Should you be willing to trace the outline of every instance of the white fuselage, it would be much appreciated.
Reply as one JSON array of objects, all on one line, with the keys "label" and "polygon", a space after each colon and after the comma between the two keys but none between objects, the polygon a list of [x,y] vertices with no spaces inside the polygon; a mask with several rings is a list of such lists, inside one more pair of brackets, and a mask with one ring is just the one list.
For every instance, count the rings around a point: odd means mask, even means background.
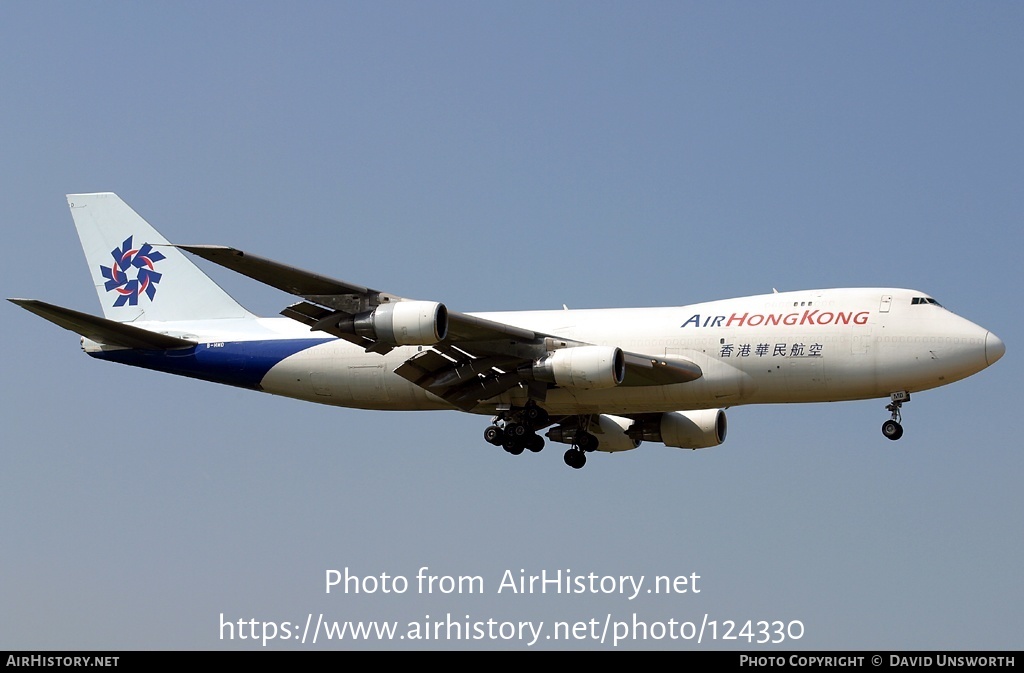
[{"label": "white fuselage", "polygon": [[[939,306],[921,291],[880,288],[819,290],[769,294],[676,307],[513,312],[477,314],[487,319],[596,345],[608,345],[655,358],[688,360],[700,366],[704,376],[691,382],[659,386],[623,386],[599,390],[556,388],[549,391],[543,405],[551,414],[623,414],[725,407],[745,404],[834,401],[886,397],[897,391],[917,392],[957,381],[985,368],[1003,354],[1003,344],[987,330]],[[322,342],[281,358],[258,380],[258,388],[269,393],[345,407],[402,410],[452,409],[450,404],[393,373],[422,346],[399,347],[385,355],[370,353],[346,341],[327,337],[285,317],[139,325],[156,331],[193,338],[212,353],[228,344],[314,339]],[[527,400],[526,388],[514,388],[475,409],[486,414],[503,405],[521,405]]]}]

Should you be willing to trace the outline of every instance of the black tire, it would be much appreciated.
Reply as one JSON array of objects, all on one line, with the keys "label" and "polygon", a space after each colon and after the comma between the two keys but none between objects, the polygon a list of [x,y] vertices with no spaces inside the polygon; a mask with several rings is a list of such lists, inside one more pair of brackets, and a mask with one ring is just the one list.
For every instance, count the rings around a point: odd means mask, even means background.
[{"label": "black tire", "polygon": [[506,443],[504,446],[505,451],[512,455],[519,455],[523,453],[525,449],[523,445],[517,442],[510,443]]},{"label": "black tire", "polygon": [[533,434],[527,439],[526,448],[535,453],[539,452],[544,449],[545,444],[544,440],[540,435]]},{"label": "black tire", "polygon": [[577,434],[576,443],[582,452],[591,452],[597,449],[599,441],[595,436],[585,432]]},{"label": "black tire", "polygon": [[542,408],[535,405],[525,407],[523,413],[523,417],[532,428],[542,427],[547,422],[548,418],[547,412]]},{"label": "black tire", "polygon": [[520,438],[524,437],[527,433],[527,429],[524,425],[518,424],[513,424],[506,426],[505,431],[506,435],[516,438]]},{"label": "black tire", "polygon": [[485,441],[493,445],[498,446],[502,445],[504,438],[504,434],[500,427],[492,425],[486,428],[484,432],[484,437]]},{"label": "black tire", "polygon": [[574,469],[581,469],[586,464],[586,457],[585,453],[577,449],[570,448],[565,453],[563,458],[566,465]]},{"label": "black tire", "polygon": [[889,420],[882,424],[882,434],[887,438],[894,441],[900,439],[903,434],[903,428],[899,423],[893,420]]}]

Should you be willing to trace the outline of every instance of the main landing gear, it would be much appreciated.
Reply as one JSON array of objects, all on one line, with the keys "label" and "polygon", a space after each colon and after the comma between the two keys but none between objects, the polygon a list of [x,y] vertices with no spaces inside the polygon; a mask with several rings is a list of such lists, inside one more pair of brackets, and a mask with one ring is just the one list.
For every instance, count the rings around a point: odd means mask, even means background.
[{"label": "main landing gear", "polygon": [[887,438],[894,441],[900,439],[904,432],[901,422],[901,408],[903,403],[910,401],[910,392],[901,391],[896,393],[891,393],[891,403],[886,406],[886,410],[891,412],[891,419],[883,423],[882,428],[882,434]]},{"label": "main landing gear", "polygon": [[540,452],[544,447],[545,443],[543,438],[536,434],[536,430],[547,426],[550,422],[549,417],[546,411],[531,401],[521,409],[502,412],[495,416],[491,425],[484,430],[484,440],[495,446],[500,446],[507,452],[513,455],[520,455],[526,450],[533,452]]},{"label": "main landing gear", "polygon": [[[523,407],[502,411],[492,419],[492,424],[484,430],[484,439],[490,444],[501,447],[507,452],[513,455],[521,455],[524,451],[539,452],[545,447],[545,440],[536,432],[554,423],[547,412],[531,400]],[[546,433],[551,441],[572,445],[563,456],[565,464],[574,469],[583,468],[587,461],[586,454],[599,448],[599,439],[584,429],[590,422],[590,416],[581,416],[574,420],[558,419],[561,424]]]},{"label": "main landing gear", "polygon": [[578,429],[573,440],[573,445],[565,453],[563,457],[566,465],[574,469],[580,469],[586,465],[586,454],[595,450],[598,446],[599,442],[595,436]]}]

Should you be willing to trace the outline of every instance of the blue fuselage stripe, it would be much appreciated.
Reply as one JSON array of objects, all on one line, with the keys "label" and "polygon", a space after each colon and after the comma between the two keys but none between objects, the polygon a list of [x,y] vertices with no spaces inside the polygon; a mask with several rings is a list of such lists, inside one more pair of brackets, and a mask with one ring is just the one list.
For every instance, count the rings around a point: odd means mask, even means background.
[{"label": "blue fuselage stripe", "polygon": [[99,359],[241,387],[260,390],[260,383],[269,370],[284,359],[301,351],[336,339],[326,338],[322,339],[292,339],[228,342],[212,344],[200,344],[192,348],[176,350],[147,350],[133,349],[93,352],[88,354]]}]

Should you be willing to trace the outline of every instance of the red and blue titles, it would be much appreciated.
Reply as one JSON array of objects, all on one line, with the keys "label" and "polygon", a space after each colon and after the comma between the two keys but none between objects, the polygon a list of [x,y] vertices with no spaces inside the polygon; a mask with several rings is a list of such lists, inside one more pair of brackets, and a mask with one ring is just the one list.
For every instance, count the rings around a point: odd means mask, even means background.
[{"label": "red and blue titles", "polygon": [[824,311],[815,309],[802,312],[761,314],[757,313],[734,313],[729,316],[707,316],[702,320],[700,314],[695,314],[682,324],[681,327],[741,327],[839,325],[866,325],[871,311]]}]

